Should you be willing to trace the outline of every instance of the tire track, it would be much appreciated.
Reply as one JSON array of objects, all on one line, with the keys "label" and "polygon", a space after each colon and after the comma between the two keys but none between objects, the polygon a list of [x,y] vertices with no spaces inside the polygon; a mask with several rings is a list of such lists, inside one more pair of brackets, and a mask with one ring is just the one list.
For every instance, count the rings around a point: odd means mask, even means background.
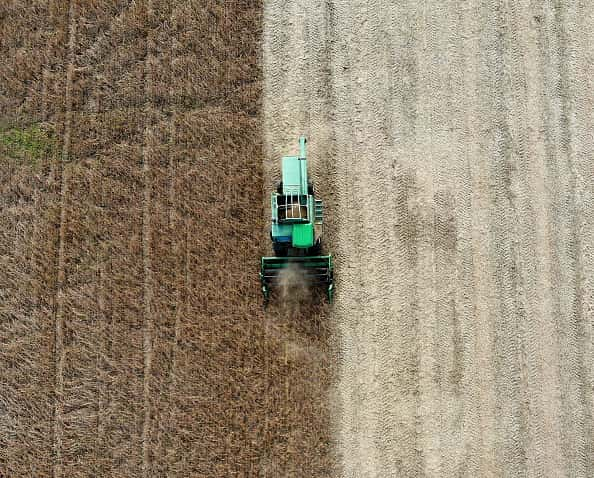
[{"label": "tire track", "polygon": [[560,438],[564,460],[563,464],[570,476],[585,476],[587,472],[584,461],[584,445],[583,438],[586,433],[583,427],[585,419],[580,404],[583,398],[580,390],[581,374],[584,365],[580,361],[580,341],[583,336],[582,317],[579,309],[581,284],[578,269],[578,244],[576,196],[576,174],[570,149],[573,139],[569,122],[573,106],[570,91],[568,56],[567,7],[556,0],[551,5],[552,32],[550,32],[553,53],[551,58],[554,86],[547,89],[554,91],[556,151],[559,175],[555,185],[562,184],[562,188],[555,188],[559,193],[555,199],[559,213],[555,215],[557,221],[558,239],[555,245],[559,259],[558,279],[560,283],[556,289],[559,296],[558,328],[560,340],[560,364],[559,368],[561,389]]},{"label": "tire track", "polygon": [[[351,96],[351,90],[354,86],[350,80],[352,60],[344,54],[347,40],[339,37],[335,49],[333,58],[338,67],[333,85],[337,101],[334,117],[335,123],[338,127],[336,131],[336,157],[335,170],[336,200],[333,211],[349,210],[359,225],[363,220],[363,212],[351,192],[357,190],[358,175],[345,175],[349,164],[356,159],[353,142],[354,126],[348,123],[345,129],[342,123],[343,118],[350,113],[342,99]],[[362,412],[356,405],[362,398],[358,387],[337,389],[339,415],[346,418],[347,429],[344,421],[338,420],[336,426],[338,448],[344,475],[352,476],[354,470],[365,470],[365,465],[361,455],[361,447],[370,449],[372,438],[370,430],[363,434],[358,434],[356,424],[363,420]],[[360,379],[366,365],[365,360],[368,350],[362,350],[361,331],[361,314],[353,314],[336,321],[339,351],[338,380],[351,382]],[[361,294],[363,277],[361,263],[344,263],[338,262],[337,267],[341,266],[343,272],[337,279],[337,286],[341,299],[337,296],[337,308],[341,302],[346,310],[356,310],[359,303],[365,299]],[[362,227],[352,231],[349,220],[339,216],[335,219],[336,235],[347,233],[353,239],[343,245],[334,238],[332,249],[337,257],[361,257]],[[342,31],[348,18],[345,14],[345,6],[337,3],[334,17],[336,31]],[[351,362],[353,356],[361,356],[360,368],[346,370],[343,364]],[[356,425],[351,428],[349,424]]]},{"label": "tire track", "polygon": [[471,437],[467,445],[466,462],[460,466],[467,476],[496,476],[496,452],[494,430],[496,421],[495,392],[492,386],[496,373],[493,366],[493,341],[489,305],[492,301],[492,277],[485,247],[485,239],[488,235],[486,216],[488,205],[487,188],[488,180],[487,173],[488,159],[481,154],[482,144],[481,137],[475,138],[476,131],[482,117],[479,101],[481,97],[479,77],[480,61],[480,36],[475,33],[481,31],[479,5],[473,5],[462,11],[461,20],[464,26],[463,31],[464,71],[463,100],[465,116],[463,128],[466,148],[457,184],[461,192],[465,193],[461,202],[469,208],[457,217],[463,218],[468,214],[466,234],[466,241],[462,240],[464,229],[460,221],[459,246],[466,245],[468,255],[463,261],[469,269],[467,283],[470,287],[464,292],[471,296],[470,313],[464,321],[461,315],[463,334],[470,338],[469,349],[464,360],[466,372],[461,381],[469,383],[469,392],[477,397],[465,408],[463,422],[468,427],[467,434]]},{"label": "tire track", "polygon": [[514,204],[512,151],[513,143],[507,118],[509,106],[505,100],[505,70],[506,66],[505,33],[509,34],[502,9],[496,1],[484,6],[481,17],[494,20],[483,28],[482,46],[485,56],[484,68],[481,72],[481,83],[492,91],[484,105],[483,115],[487,118],[488,131],[484,154],[492,159],[488,166],[490,206],[488,211],[489,229],[489,240],[488,251],[493,270],[495,291],[497,296],[492,304],[495,314],[490,315],[494,328],[494,345],[496,374],[494,383],[500,415],[496,428],[500,453],[500,473],[504,476],[522,476],[526,474],[527,411],[524,404],[522,389],[522,349],[519,339],[519,324],[525,320],[525,312],[519,292],[521,287],[515,242],[513,235],[516,213]]},{"label": "tire track", "polygon": [[[154,331],[153,300],[152,243],[151,209],[152,191],[151,163],[154,143],[153,104],[152,98],[153,92],[153,83],[152,79],[154,56],[154,41],[149,34],[146,46],[147,53],[144,68],[144,86],[146,98],[144,130],[141,155],[142,161],[143,194],[142,209],[142,249],[143,271],[143,406],[142,445],[142,475],[146,478],[152,474],[151,463],[152,404],[151,399],[151,387]],[[152,0],[147,1],[147,15],[152,16]]]},{"label": "tire track", "polygon": [[[393,390],[395,357],[391,346],[392,330],[382,319],[389,321],[392,315],[390,272],[394,245],[391,215],[385,213],[394,208],[374,199],[373,195],[357,194],[361,199],[358,206],[361,210],[363,231],[362,268],[363,279],[361,290],[374,291],[365,298],[367,302],[365,314],[360,319],[361,328],[360,337],[363,352],[370,350],[370,362],[367,368],[371,383],[367,383],[359,378],[358,386],[362,400],[370,405],[360,417],[365,421],[359,425],[375,432],[366,434],[370,441],[358,449],[360,463],[359,468],[365,475],[379,472],[387,476],[394,475],[397,464],[392,453],[394,445],[390,432],[396,424],[390,407],[395,396],[389,397],[385,391]],[[354,124],[355,155],[349,165],[346,174],[353,174],[352,166],[357,164],[362,176],[354,191],[383,191],[389,189],[392,180],[385,172],[390,170],[390,157],[384,153],[388,146],[384,125],[385,98],[389,95],[387,70],[385,66],[385,57],[380,48],[370,53],[362,48],[353,57],[356,68],[351,69],[356,86],[351,94],[355,101],[355,116],[359,121]],[[371,43],[380,45],[386,33],[380,28],[381,4],[369,1],[360,3],[361,26],[357,29],[359,37]],[[378,115],[367,115],[368,110],[377,111]],[[370,144],[375,144],[376,148],[370,148]]]},{"label": "tire track", "polygon": [[[377,131],[385,136],[378,142],[381,171],[379,177],[386,176],[378,185],[385,191],[393,191],[393,199],[381,207],[382,226],[387,232],[388,254],[382,258],[381,275],[384,279],[381,310],[374,319],[379,332],[373,337],[383,345],[383,362],[378,372],[380,396],[378,410],[379,421],[375,438],[380,454],[379,472],[383,477],[398,474],[406,476],[419,476],[422,468],[418,428],[420,418],[418,377],[419,369],[419,347],[404,345],[415,343],[418,330],[414,304],[418,302],[418,295],[408,279],[415,275],[419,257],[416,243],[419,230],[419,216],[409,210],[409,202],[417,192],[416,179],[406,161],[396,159],[406,155],[409,148],[414,145],[413,135],[417,113],[415,82],[418,78],[418,67],[416,59],[417,32],[414,26],[416,15],[408,11],[410,5],[402,5],[374,18],[378,26],[376,33],[382,59],[379,66],[385,71],[385,81],[379,84],[378,100],[385,99],[376,110],[378,118]],[[402,55],[395,55],[395,46],[402,50]],[[404,412],[400,417],[394,413],[394,408]]]},{"label": "tire track", "polygon": [[[425,253],[421,252],[424,264],[422,274],[417,283],[420,297],[427,297],[420,310],[426,345],[421,348],[421,402],[427,411],[422,420],[423,442],[430,451],[425,461],[426,475],[449,476],[458,468],[461,452],[460,410],[458,389],[461,378],[461,344],[455,339],[461,334],[455,294],[458,225],[454,216],[455,198],[449,158],[455,156],[460,138],[460,126],[457,121],[459,106],[456,89],[456,71],[462,67],[453,47],[459,39],[457,11],[439,2],[426,2],[416,23],[421,41],[417,55],[419,64],[418,97],[423,99],[419,104],[416,129],[417,145],[415,161],[421,178],[420,205],[425,211],[422,226],[426,236]],[[441,64],[445,56],[450,58],[451,69],[442,70]]]},{"label": "tire track", "polygon": [[[107,264],[109,260],[109,248],[105,233],[108,223],[104,209],[107,201],[107,194],[103,172],[104,161],[97,161],[94,173],[97,180],[99,205],[94,205],[97,209],[97,221],[98,229],[96,233],[100,237],[96,257],[96,268],[98,276],[96,296],[97,296],[97,315],[98,327],[96,368],[97,386],[97,423],[96,444],[101,459],[107,461],[106,452],[108,448],[107,431],[110,404],[109,375],[106,369],[110,357],[109,344],[110,340],[108,294],[109,281],[107,269]],[[102,97],[97,89],[94,94],[94,105],[93,110],[94,114],[100,114]]]},{"label": "tire track", "polygon": [[81,57],[91,57],[95,63],[100,63],[103,57],[101,53],[109,55],[114,51],[106,48],[112,40],[114,33],[118,34],[118,30],[122,28],[123,21],[130,12],[131,8],[136,5],[134,1],[130,1],[119,7],[119,11],[114,15],[108,27],[99,34],[93,43],[80,53]]},{"label": "tire track", "polygon": [[[420,408],[419,425],[420,445],[424,451],[423,476],[435,476],[439,474],[441,464],[440,447],[441,435],[434,433],[435,428],[440,428],[441,419],[439,405],[439,379],[436,374],[438,363],[436,353],[439,330],[435,311],[437,300],[434,279],[435,256],[434,243],[435,215],[434,200],[435,188],[433,159],[439,151],[439,140],[434,137],[436,125],[431,124],[433,114],[440,114],[436,110],[439,106],[439,98],[434,97],[439,80],[432,68],[433,55],[438,45],[438,38],[433,17],[434,3],[424,2],[420,7],[416,20],[415,27],[419,33],[420,41],[415,52],[418,66],[418,80],[416,87],[418,98],[423,99],[417,106],[415,130],[415,143],[411,158],[416,175],[417,193],[412,202],[412,206],[418,215],[419,225],[417,238],[418,260],[413,284],[416,290],[417,302],[413,303],[418,324],[419,376],[418,375]],[[428,161],[418,161],[423,154],[427,157]],[[443,15],[443,9],[437,11]]]},{"label": "tire track", "polygon": [[67,73],[66,78],[64,138],[60,163],[61,176],[60,181],[60,216],[58,253],[55,323],[55,400],[53,432],[54,436],[54,455],[53,474],[54,478],[60,478],[63,474],[64,394],[64,368],[66,357],[66,347],[64,341],[64,331],[66,319],[64,311],[65,285],[66,278],[65,274],[66,250],[67,201],[68,193],[69,171],[67,163],[70,152],[72,129],[72,95],[74,68],[74,45],[76,34],[75,4],[70,0],[68,14],[68,32]]},{"label": "tire track", "polygon": [[546,255],[544,269],[545,273],[543,287],[550,292],[544,298],[548,308],[547,320],[540,329],[545,331],[540,341],[542,357],[549,359],[549,365],[543,366],[543,383],[549,385],[541,390],[541,401],[545,406],[543,413],[545,432],[545,449],[552,450],[544,457],[547,468],[558,474],[564,469],[571,466],[563,451],[568,443],[568,437],[563,437],[563,426],[565,412],[567,405],[564,394],[567,389],[564,378],[568,372],[563,372],[567,345],[564,341],[564,334],[572,334],[571,319],[565,314],[564,297],[571,297],[576,285],[569,276],[568,268],[572,261],[563,251],[569,238],[562,231],[563,216],[572,214],[571,209],[562,197],[570,194],[567,171],[562,164],[563,152],[556,147],[561,141],[559,127],[562,121],[559,99],[555,93],[559,70],[552,52],[555,44],[554,31],[564,26],[555,24],[548,4],[533,12],[538,20],[534,40],[535,57],[537,61],[538,84],[541,89],[540,95],[548,94],[549,98],[535,113],[534,117],[540,122],[540,129],[545,133],[539,138],[540,146],[538,163],[542,172],[542,184],[538,197],[546,201],[547,207],[540,222],[539,230],[544,231],[541,248]]},{"label": "tire track", "polygon": [[[172,400],[179,385],[178,381],[180,352],[180,341],[182,337],[182,321],[188,310],[187,304],[188,292],[189,259],[188,240],[188,230],[187,219],[180,217],[179,210],[181,205],[186,204],[186,198],[183,191],[178,191],[176,185],[179,177],[183,177],[175,160],[172,155],[168,164],[169,176],[169,228],[171,237],[176,237],[174,233],[177,228],[182,227],[185,232],[183,239],[178,238],[173,241],[173,255],[175,259],[175,275],[174,279],[175,289],[174,295],[173,330],[170,353],[171,361],[168,379],[167,396],[169,405],[168,416],[168,423],[164,426],[167,440],[172,439],[176,435],[178,427],[178,403]],[[167,451],[168,442],[161,448],[161,454],[166,458],[165,465],[165,476],[170,477],[174,468],[174,462],[176,455]],[[173,143],[176,139],[175,132],[176,123],[175,118],[171,122],[169,142]]]},{"label": "tire track", "polygon": [[568,118],[568,133],[570,137],[568,152],[574,177],[574,196],[576,211],[575,225],[576,243],[576,290],[574,308],[576,331],[575,343],[576,377],[572,384],[574,391],[579,397],[579,402],[571,412],[573,423],[578,424],[583,420],[583,435],[575,437],[576,443],[574,467],[572,471],[576,476],[588,476],[594,469],[594,426],[593,422],[594,358],[594,280],[594,192],[591,179],[591,172],[594,167],[594,134],[594,119],[592,113],[594,109],[594,101],[591,94],[594,87],[594,54],[590,46],[594,40],[594,10],[586,3],[580,2],[567,9],[566,18],[567,49],[568,93],[570,100]]},{"label": "tire track", "polygon": [[[532,252],[543,245],[542,233],[535,219],[537,212],[534,205],[538,205],[539,197],[534,186],[539,176],[532,168],[530,158],[540,154],[535,148],[535,137],[527,127],[534,112],[530,112],[530,85],[538,85],[538,81],[533,77],[533,63],[536,53],[527,51],[531,43],[528,32],[518,26],[529,20],[523,9],[515,4],[510,4],[503,10],[503,16],[510,33],[505,40],[505,101],[508,106],[506,120],[512,140],[510,163],[514,174],[511,190],[512,203],[515,213],[513,229],[515,260],[519,268],[519,302],[523,311],[523,317],[519,324],[520,342],[521,388],[528,411],[527,428],[526,462],[530,475],[542,476],[551,465],[550,459],[553,453],[545,454],[547,437],[553,437],[552,427],[544,406],[542,384],[544,379],[543,370],[543,345],[539,333],[550,318],[550,308],[545,306],[547,298],[543,295],[547,285],[537,282],[540,265]],[[546,436],[544,429],[551,431]]]},{"label": "tire track", "polygon": [[152,288],[151,219],[150,213],[151,195],[150,162],[150,145],[152,141],[152,131],[150,127],[146,127],[144,134],[142,153],[144,190],[143,195],[142,237],[143,279],[143,312],[144,317],[143,344],[144,369],[143,374],[143,393],[144,415],[142,433],[143,476],[150,476],[150,445],[151,423],[151,381],[153,346],[154,322],[152,312]]},{"label": "tire track", "polygon": [[50,81],[50,74],[48,68],[44,66],[42,73],[41,99],[40,114],[41,121],[46,122],[48,119],[48,84]]}]

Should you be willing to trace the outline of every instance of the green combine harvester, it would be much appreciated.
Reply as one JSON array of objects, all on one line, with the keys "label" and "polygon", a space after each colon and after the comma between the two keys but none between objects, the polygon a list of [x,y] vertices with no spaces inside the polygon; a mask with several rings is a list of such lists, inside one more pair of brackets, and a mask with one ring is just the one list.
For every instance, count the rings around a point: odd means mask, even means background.
[{"label": "green combine harvester", "polygon": [[275,256],[261,258],[260,280],[264,297],[264,307],[268,303],[271,289],[278,285],[283,270],[289,267],[297,267],[301,272],[300,277],[309,283],[320,284],[325,287],[329,302],[333,302],[333,266],[332,255],[322,255],[321,230],[323,219],[323,205],[321,200],[315,198],[313,184],[308,181],[306,153],[305,148],[306,138],[302,135],[299,140],[300,150],[299,156],[286,156],[282,158],[282,180],[276,191],[271,194],[271,230],[270,234]]}]

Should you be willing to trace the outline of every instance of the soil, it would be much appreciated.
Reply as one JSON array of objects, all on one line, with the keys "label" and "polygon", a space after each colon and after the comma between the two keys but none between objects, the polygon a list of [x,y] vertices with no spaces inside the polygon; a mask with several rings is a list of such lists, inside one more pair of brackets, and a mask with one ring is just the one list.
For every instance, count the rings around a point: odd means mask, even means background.
[{"label": "soil", "polygon": [[585,477],[594,475],[593,400],[594,374],[594,190],[593,81],[594,7],[584,2],[498,2],[387,1],[317,2],[265,2],[264,21],[264,90],[265,190],[271,190],[279,177],[278,158],[296,152],[298,134],[307,134],[309,163],[319,196],[325,201],[325,249],[336,255],[336,302],[328,318],[335,340],[336,379],[330,398],[334,411],[335,453],[344,477],[561,476]]}]

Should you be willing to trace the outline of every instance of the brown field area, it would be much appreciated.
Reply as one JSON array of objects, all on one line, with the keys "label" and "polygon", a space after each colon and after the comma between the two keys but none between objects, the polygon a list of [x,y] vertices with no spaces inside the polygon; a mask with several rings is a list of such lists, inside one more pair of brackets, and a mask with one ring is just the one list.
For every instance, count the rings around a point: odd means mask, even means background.
[{"label": "brown field area", "polygon": [[18,0],[0,4],[0,477],[296,476],[331,476],[326,386],[329,381],[328,332],[321,307],[263,313],[257,276],[259,256],[267,251],[263,209],[263,155],[260,112],[261,68],[259,60],[262,6],[259,1],[170,1]]}]

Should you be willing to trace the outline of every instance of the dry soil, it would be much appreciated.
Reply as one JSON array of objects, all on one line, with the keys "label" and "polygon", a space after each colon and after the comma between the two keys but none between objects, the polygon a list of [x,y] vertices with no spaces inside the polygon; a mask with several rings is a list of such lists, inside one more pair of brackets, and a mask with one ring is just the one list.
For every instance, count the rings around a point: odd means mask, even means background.
[{"label": "dry soil", "polygon": [[267,1],[264,14],[264,119],[267,188],[278,178],[278,157],[296,151],[298,134],[308,134],[310,166],[327,210],[326,246],[337,258],[337,296],[330,320],[336,339],[337,377],[333,395],[336,452],[344,477],[552,476],[594,477],[593,398],[594,374],[594,190],[592,181],[594,144],[594,8],[590,2],[546,1],[541,2],[413,0],[289,1]]}]

